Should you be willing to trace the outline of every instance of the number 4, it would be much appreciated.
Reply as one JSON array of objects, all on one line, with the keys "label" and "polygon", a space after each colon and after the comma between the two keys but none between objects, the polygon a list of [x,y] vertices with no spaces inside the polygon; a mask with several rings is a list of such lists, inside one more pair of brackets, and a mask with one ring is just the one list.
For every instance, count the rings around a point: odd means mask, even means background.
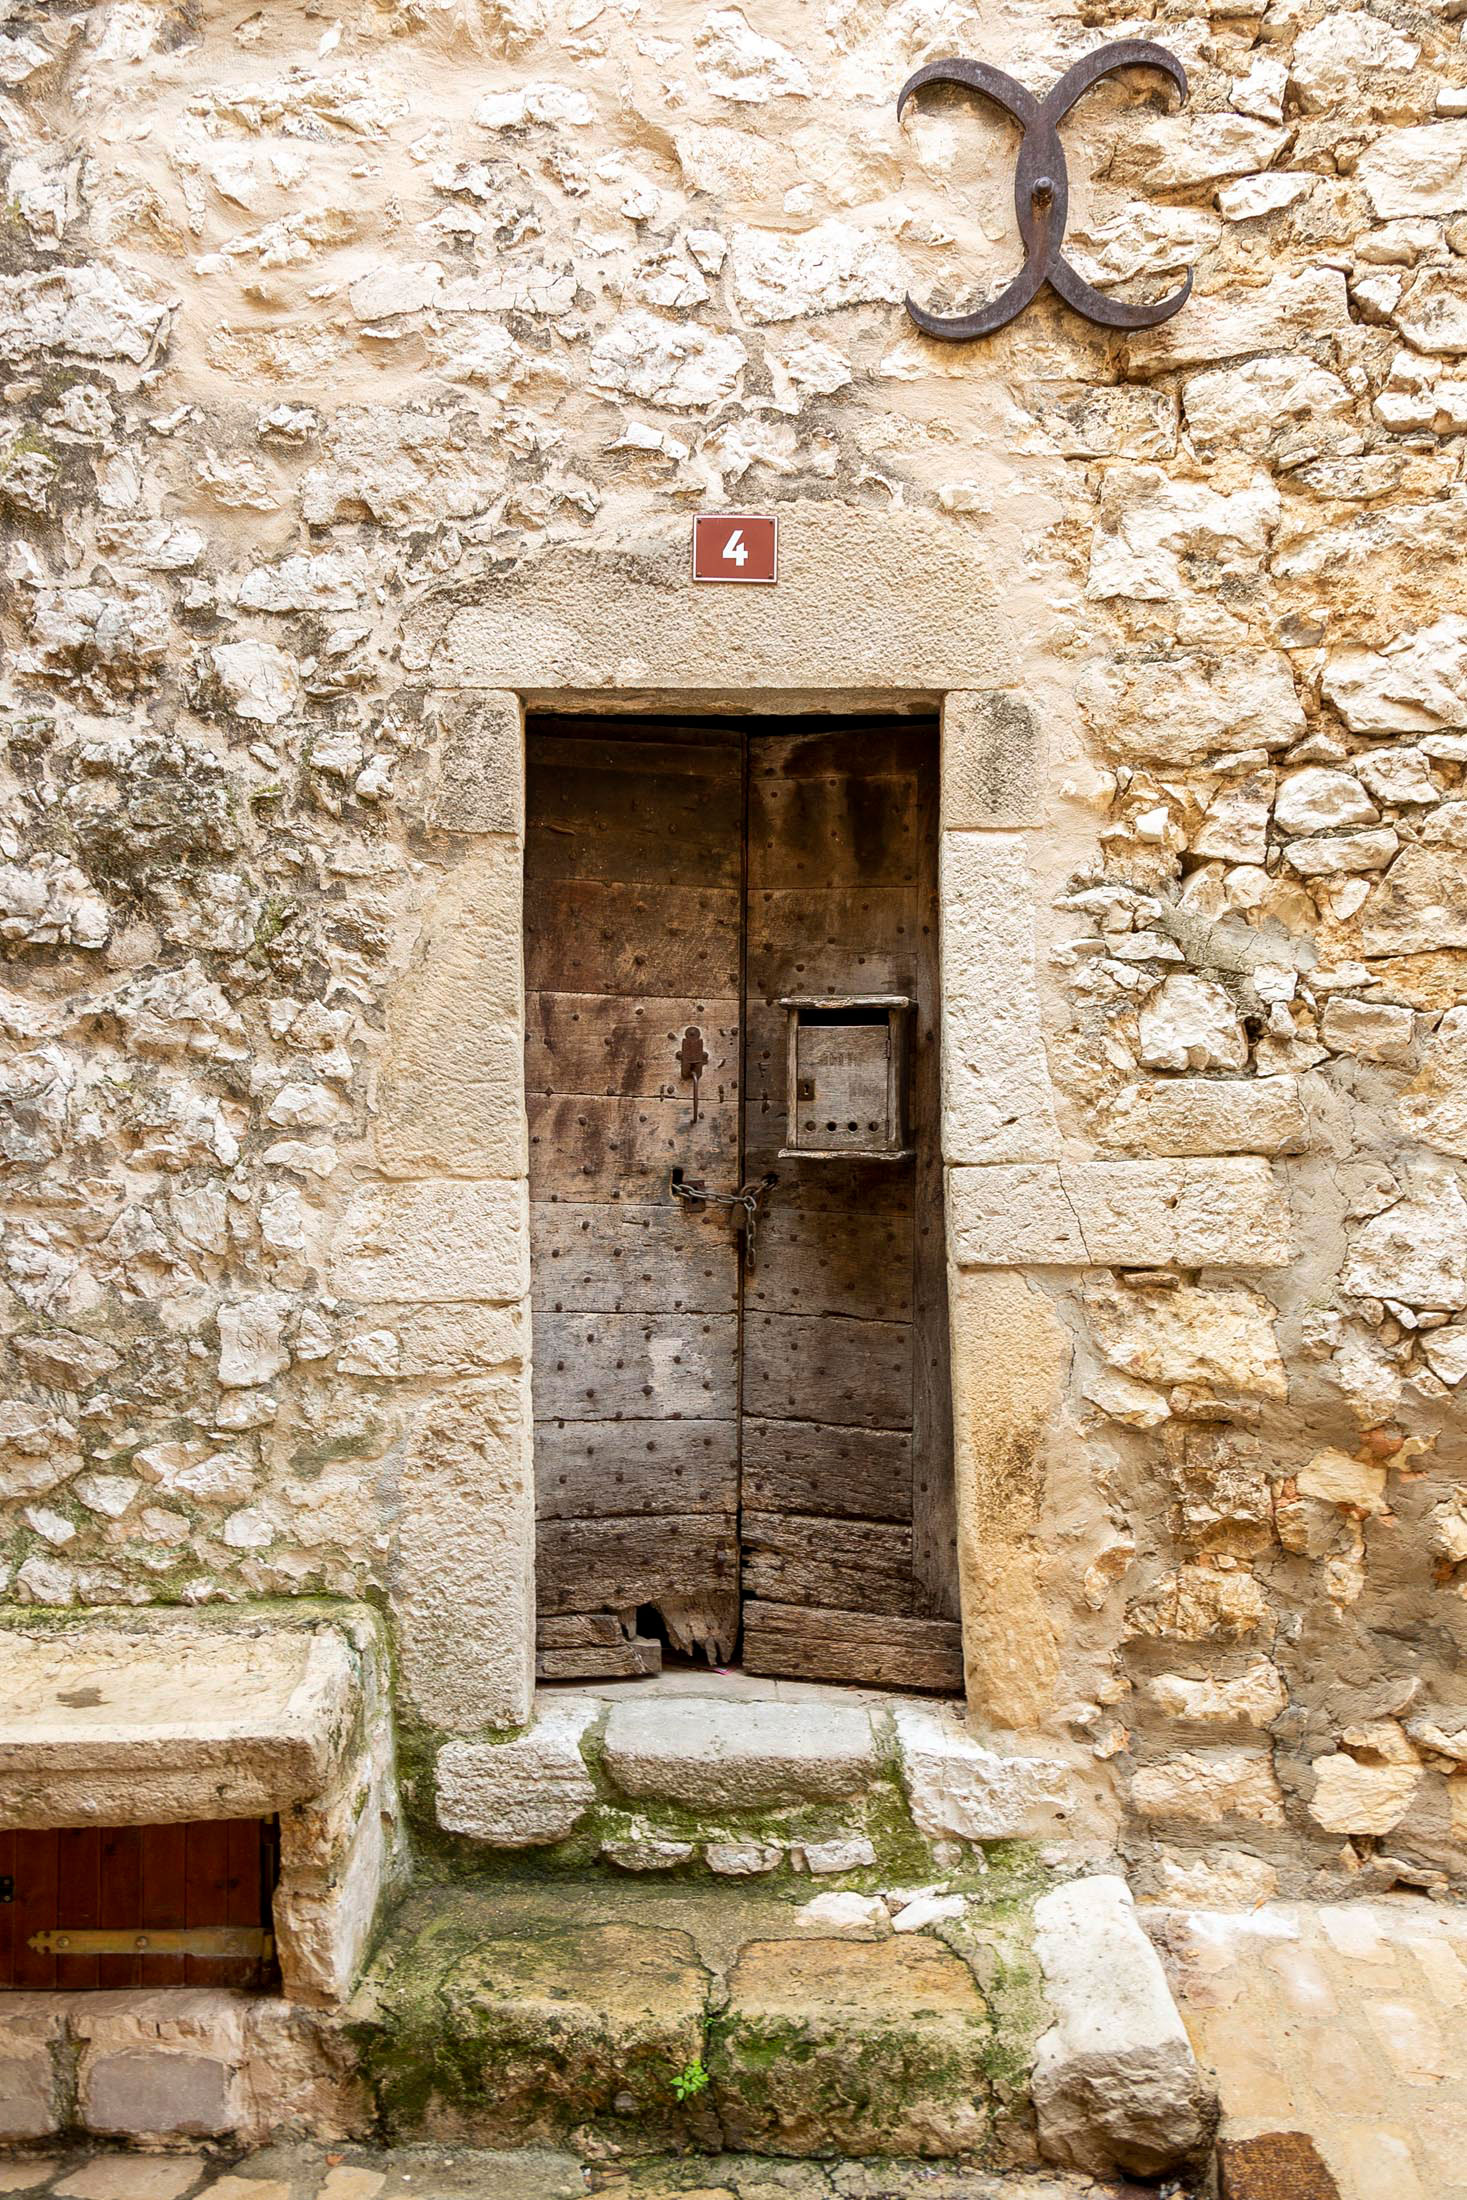
[{"label": "number 4", "polygon": [[742,539],[742,530],[737,528],[729,536],[723,548],[723,557],[741,567],[748,560],[749,552]]}]

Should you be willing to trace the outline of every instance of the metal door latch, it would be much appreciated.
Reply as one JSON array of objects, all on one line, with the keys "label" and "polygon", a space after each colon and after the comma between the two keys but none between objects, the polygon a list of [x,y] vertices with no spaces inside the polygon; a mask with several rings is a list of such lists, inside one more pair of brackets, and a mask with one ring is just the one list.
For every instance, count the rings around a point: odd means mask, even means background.
[{"label": "metal door latch", "polygon": [[237,1958],[261,1959],[273,1956],[273,1936],[261,1927],[217,1927],[207,1928],[131,1930],[127,1929],[61,1928],[40,1931],[28,1939],[28,1947],[39,1953],[77,1955],[186,1955],[219,1960]]},{"label": "metal door latch", "polygon": [[690,1026],[685,1031],[676,1057],[682,1080],[691,1079],[693,1087],[693,1104],[692,1121],[695,1125],[699,1119],[699,1107],[701,1075],[710,1058],[699,1027]]}]

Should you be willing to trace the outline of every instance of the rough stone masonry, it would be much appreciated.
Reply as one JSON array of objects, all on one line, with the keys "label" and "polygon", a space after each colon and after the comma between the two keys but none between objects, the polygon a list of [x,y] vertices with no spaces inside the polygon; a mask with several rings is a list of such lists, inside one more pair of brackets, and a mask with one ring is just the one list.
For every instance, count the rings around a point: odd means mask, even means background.
[{"label": "rough stone masonry", "polygon": [[[944,1121],[970,1718],[1003,1751],[1064,1767],[1100,1850],[1121,1852],[1139,1890],[1210,1901],[1457,1880],[1467,1838],[1467,1711],[1458,1674],[1467,1590],[1467,1194],[1467,11],[1461,2],[1012,0],[1002,11],[953,0],[357,0],[332,6],[21,2],[1,33],[5,779],[0,829],[4,1402],[0,1404],[0,1594],[28,1610],[319,1596],[376,1600],[396,1630],[401,1718],[430,1741],[525,1725],[532,1646],[518,911],[522,700],[778,690],[861,690],[944,704]],[[1048,298],[976,348],[927,344],[900,300],[968,303],[1013,268],[1011,132],[960,95],[927,96],[898,128],[894,95],[912,67],[954,51],[990,60],[1037,89],[1105,37],[1165,42],[1193,82],[1181,112],[1146,78],[1100,88],[1068,123],[1074,264],[1106,290],[1158,297],[1194,270],[1192,302],[1154,333],[1105,336]],[[680,669],[691,513],[737,503],[780,511],[788,552],[773,635]],[[872,637],[820,624],[833,601],[866,607]]]}]

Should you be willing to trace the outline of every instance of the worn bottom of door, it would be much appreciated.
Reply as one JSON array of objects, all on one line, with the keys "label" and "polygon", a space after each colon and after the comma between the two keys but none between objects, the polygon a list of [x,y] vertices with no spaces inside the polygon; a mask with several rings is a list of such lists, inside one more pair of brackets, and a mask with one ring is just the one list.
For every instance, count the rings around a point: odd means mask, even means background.
[{"label": "worn bottom of door", "polygon": [[[542,720],[531,724],[526,872],[527,1082],[530,1123],[540,1671],[547,1678],[652,1673],[668,1650],[765,1673],[943,1690],[960,1687],[937,1082],[936,729],[931,724],[691,723]],[[912,1002],[903,1030],[907,1124],[904,1159],[788,1158],[787,999],[792,996],[894,996]],[[767,1177],[749,1262],[744,1210],[720,1202]],[[854,1117],[831,1135],[867,1139]]]}]

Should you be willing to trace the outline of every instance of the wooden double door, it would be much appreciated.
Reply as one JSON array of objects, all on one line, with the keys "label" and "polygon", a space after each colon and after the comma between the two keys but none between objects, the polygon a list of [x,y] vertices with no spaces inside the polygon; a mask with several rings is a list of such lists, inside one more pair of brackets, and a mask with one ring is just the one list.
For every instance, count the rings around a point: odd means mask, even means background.
[{"label": "wooden double door", "polygon": [[[547,1679],[656,1672],[665,1649],[762,1673],[943,1690],[961,1686],[937,1090],[936,727],[929,723],[687,722],[541,719],[529,728],[525,923],[538,1540],[539,1671]],[[908,1157],[896,1160],[786,1159],[788,996],[907,995]],[[724,1196],[763,1180],[752,1248],[743,1209],[677,1197],[672,1175]]]}]

